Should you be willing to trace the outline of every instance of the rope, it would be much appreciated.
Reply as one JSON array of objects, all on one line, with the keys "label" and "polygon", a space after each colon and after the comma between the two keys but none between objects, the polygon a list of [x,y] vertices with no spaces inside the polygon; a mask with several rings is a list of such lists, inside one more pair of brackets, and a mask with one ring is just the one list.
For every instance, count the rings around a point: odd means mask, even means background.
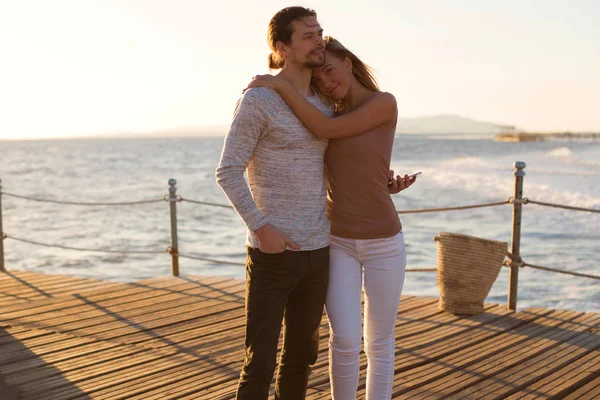
[{"label": "rope", "polygon": [[146,200],[127,202],[117,202],[105,203],[101,202],[95,203],[77,202],[61,201],[48,199],[44,199],[26,196],[18,195],[10,193],[5,192],[1,192],[0,194],[12,197],[28,200],[51,203],[70,205],[95,206],[113,206],[130,205],[145,204],[166,201],[162,198],[160,199]]},{"label": "rope", "polygon": [[600,280],[600,276],[593,275],[589,274],[585,274],[581,273],[568,271],[552,268],[539,266],[526,263],[523,263],[522,266],[528,267],[541,270],[558,273],[575,276],[588,278],[593,279]]},{"label": "rope", "polygon": [[528,200],[528,203],[544,206],[556,208],[566,209],[569,210],[582,211],[596,213],[600,213],[600,209],[585,208],[581,207],[576,207],[557,204],[552,203],[540,202],[532,200]]},{"label": "rope", "polygon": [[229,205],[215,203],[200,201],[181,198],[181,201],[183,201],[196,204],[212,206],[220,207],[224,208],[228,208],[233,209],[233,207]]},{"label": "rope", "polygon": [[[230,205],[187,199],[178,196],[174,199],[170,199],[167,195],[160,199],[155,199],[125,202],[76,202],[47,199],[19,195],[7,192],[0,192],[0,195],[4,195],[16,198],[41,202],[70,205],[89,206],[119,206],[134,205],[154,203],[165,201],[172,202],[170,201],[179,202],[184,201],[195,204],[233,209],[234,208]],[[596,213],[600,213],[600,209],[577,207],[531,200],[527,198],[517,200],[511,197],[506,201],[463,206],[438,208],[397,211],[398,214],[425,213],[429,212],[452,211],[498,206],[508,204],[526,204],[530,203],[543,206],[579,211]]]},{"label": "rope", "polygon": [[404,270],[407,272],[437,272],[437,268],[413,268],[409,269]]},{"label": "rope", "polygon": [[210,258],[200,257],[187,255],[179,254],[179,257],[197,260],[204,261],[206,261],[218,264],[232,265],[236,265],[245,266],[245,263],[234,262],[230,261],[219,260]]},{"label": "rope", "polygon": [[9,235],[4,234],[2,238],[8,238],[16,241],[47,247],[61,248],[63,249],[81,251],[94,252],[117,253],[121,254],[125,253],[140,254],[159,254],[167,252],[166,250],[158,251],[134,250],[108,250],[96,249],[80,248],[55,244],[51,244],[45,243],[19,238]]},{"label": "rope", "polygon": [[504,266],[509,267],[529,267],[535,269],[541,270],[563,274],[594,279],[600,280],[600,276],[569,271],[559,269],[540,266],[535,265],[523,262],[520,256],[513,259],[511,252],[507,252],[508,259],[504,262]]},{"label": "rope", "polygon": [[439,208],[423,209],[413,210],[401,211],[397,211],[398,214],[423,213],[430,212],[446,211],[461,210],[478,208],[487,207],[498,206],[502,205],[509,204],[509,200],[500,202],[488,203],[481,204],[465,206],[451,207]]},{"label": "rope", "polygon": [[[476,208],[496,206],[501,205],[508,204],[510,201],[501,201],[503,202],[489,203],[485,204],[468,206],[455,207],[443,208],[431,209],[411,210],[403,211],[397,210],[398,214],[420,213],[441,211],[460,210],[472,208]],[[186,202],[203,205],[234,209],[229,205],[208,202],[192,200],[183,198],[181,200]]]},{"label": "rope", "polygon": [[[247,264],[243,263],[230,261],[220,260],[210,258],[202,257],[187,255],[179,254],[179,257],[197,260],[210,262],[218,264],[231,265],[235,265],[244,266]],[[438,268],[415,268],[413,269],[406,269],[405,272],[436,272]]]}]

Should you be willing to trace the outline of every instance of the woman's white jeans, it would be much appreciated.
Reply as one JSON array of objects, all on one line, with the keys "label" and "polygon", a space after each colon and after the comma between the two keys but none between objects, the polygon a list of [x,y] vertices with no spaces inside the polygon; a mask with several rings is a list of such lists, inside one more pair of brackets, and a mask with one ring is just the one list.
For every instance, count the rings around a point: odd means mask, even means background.
[{"label": "woman's white jeans", "polygon": [[355,400],[359,377],[359,355],[361,347],[361,293],[364,267],[364,291],[365,295],[364,324],[365,352],[368,360],[366,394],[368,400],[390,400],[394,373],[395,335],[395,323],[405,274],[406,256],[403,232],[389,238],[360,240],[343,238],[332,236],[330,250],[330,274],[326,308],[330,324],[329,356],[330,360],[330,377],[333,400]]}]

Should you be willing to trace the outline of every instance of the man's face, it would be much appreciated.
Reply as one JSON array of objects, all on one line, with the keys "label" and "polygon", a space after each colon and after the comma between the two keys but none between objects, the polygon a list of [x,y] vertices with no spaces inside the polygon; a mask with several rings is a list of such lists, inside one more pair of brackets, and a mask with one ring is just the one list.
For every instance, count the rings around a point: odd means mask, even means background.
[{"label": "man's face", "polygon": [[323,31],[315,17],[308,17],[300,20],[296,20],[292,22],[294,32],[292,35],[290,45],[286,45],[286,61],[289,61],[304,65],[305,67],[310,68],[321,66],[325,62],[324,53],[325,45],[323,39]]}]

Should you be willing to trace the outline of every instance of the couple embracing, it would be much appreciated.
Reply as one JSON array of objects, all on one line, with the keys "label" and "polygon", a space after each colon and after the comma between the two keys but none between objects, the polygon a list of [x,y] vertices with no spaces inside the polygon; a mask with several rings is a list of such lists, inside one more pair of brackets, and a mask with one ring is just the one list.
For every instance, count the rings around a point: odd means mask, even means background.
[{"label": "couple embracing", "polygon": [[[288,7],[275,14],[269,23],[268,39],[272,52],[269,57],[269,68],[282,70],[275,76],[267,75],[254,77],[238,103],[216,173],[218,183],[247,226],[245,359],[237,390],[237,400],[266,400],[276,366],[277,345],[282,325],[284,340],[276,376],[275,398],[283,400],[304,399],[311,367],[317,360],[319,348],[319,328],[324,306],[330,323],[329,350],[329,368],[332,397],[336,400],[356,399],[359,376],[359,357],[363,332],[361,297],[364,277],[364,344],[368,362],[366,392],[367,400],[390,399],[394,376],[395,324],[404,278],[406,255],[401,223],[390,195],[410,187],[416,178],[396,176],[389,170],[397,117],[397,105],[393,95],[380,91],[369,67],[337,40],[324,34],[314,11],[301,7]],[[243,177],[247,169],[248,183]]]}]

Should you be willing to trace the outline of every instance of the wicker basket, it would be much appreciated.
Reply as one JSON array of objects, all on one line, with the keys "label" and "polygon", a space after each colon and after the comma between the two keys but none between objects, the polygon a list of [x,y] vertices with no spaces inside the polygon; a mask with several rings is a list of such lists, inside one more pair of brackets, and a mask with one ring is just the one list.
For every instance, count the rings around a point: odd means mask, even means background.
[{"label": "wicker basket", "polygon": [[438,284],[440,291],[439,308],[457,314],[467,314],[471,315],[483,312],[484,301],[498,275],[507,252],[507,243],[498,241],[485,239],[454,233],[441,233],[433,239],[437,242],[438,272]]}]

